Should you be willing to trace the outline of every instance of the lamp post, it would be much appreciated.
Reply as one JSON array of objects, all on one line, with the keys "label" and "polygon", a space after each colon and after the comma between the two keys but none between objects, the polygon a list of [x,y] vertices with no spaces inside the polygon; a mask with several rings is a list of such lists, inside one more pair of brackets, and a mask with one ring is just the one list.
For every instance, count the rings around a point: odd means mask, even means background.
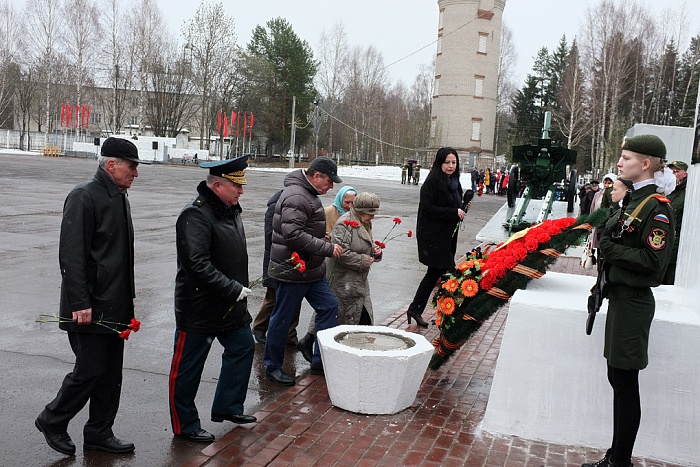
[{"label": "lamp post", "polygon": [[[206,123],[207,101],[208,79],[208,73],[205,71],[203,75],[202,96],[202,104],[200,126],[200,149],[205,149],[204,144],[204,133]],[[192,51],[198,52],[201,61],[201,51],[192,42],[187,42],[184,46],[184,51],[186,59],[190,64],[192,63]],[[209,138],[209,133],[207,129],[207,141]],[[206,151],[209,151],[208,142],[207,143]],[[189,60],[186,58],[189,57]]]},{"label": "lamp post", "polygon": [[318,97],[313,101],[314,108],[313,112],[309,112],[307,115],[307,120],[313,124],[315,140],[315,147],[314,158],[318,156],[318,143],[319,135],[321,124],[328,120],[328,115],[325,113],[321,114],[320,104],[324,101]]}]

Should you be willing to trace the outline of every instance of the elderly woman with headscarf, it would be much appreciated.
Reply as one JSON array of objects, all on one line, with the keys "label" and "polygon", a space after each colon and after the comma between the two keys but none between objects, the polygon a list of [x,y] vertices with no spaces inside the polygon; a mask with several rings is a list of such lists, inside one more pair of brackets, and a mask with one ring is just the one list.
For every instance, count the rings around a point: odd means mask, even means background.
[{"label": "elderly woman with headscarf", "polygon": [[357,195],[357,191],[350,186],[344,186],[338,193],[335,198],[333,204],[325,208],[326,222],[326,234],[329,236],[337,220],[350,209]]}]

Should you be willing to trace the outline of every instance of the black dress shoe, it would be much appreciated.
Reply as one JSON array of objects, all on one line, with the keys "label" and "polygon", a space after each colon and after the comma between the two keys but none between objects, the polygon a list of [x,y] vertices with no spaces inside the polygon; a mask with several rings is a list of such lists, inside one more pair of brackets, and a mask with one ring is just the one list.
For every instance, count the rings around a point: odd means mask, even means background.
[{"label": "black dress shoe", "polygon": [[91,441],[85,440],[84,447],[85,450],[99,450],[114,453],[128,453],[134,451],[135,448],[133,443],[123,441],[113,436],[103,440]]},{"label": "black dress shoe", "polygon": [[277,369],[269,373],[266,369],[266,374],[269,380],[273,381],[279,384],[287,386],[291,386],[295,385],[295,380],[280,369]]},{"label": "black dress shoe", "polygon": [[67,433],[52,433],[43,423],[38,417],[35,421],[35,425],[39,431],[43,434],[48,445],[55,450],[63,454],[74,456],[76,448],[70,437]]},{"label": "black dress shoe", "polygon": [[220,423],[226,420],[239,424],[244,424],[253,423],[257,421],[256,417],[250,415],[238,414],[233,415],[215,414],[213,413],[211,417],[212,422]]},{"label": "black dress shoe", "polygon": [[201,443],[212,443],[215,439],[214,435],[201,428],[193,432],[177,434],[174,436],[185,439],[189,441]]},{"label": "black dress shoe", "polygon": [[310,372],[312,375],[316,375],[325,376],[325,374],[324,369],[322,364],[318,364],[312,363],[310,367]]},{"label": "black dress shoe", "polygon": [[296,345],[298,350],[300,351],[305,360],[307,360],[310,364],[312,361],[313,351],[313,347],[315,340],[315,334],[307,333],[303,338],[298,341]]}]

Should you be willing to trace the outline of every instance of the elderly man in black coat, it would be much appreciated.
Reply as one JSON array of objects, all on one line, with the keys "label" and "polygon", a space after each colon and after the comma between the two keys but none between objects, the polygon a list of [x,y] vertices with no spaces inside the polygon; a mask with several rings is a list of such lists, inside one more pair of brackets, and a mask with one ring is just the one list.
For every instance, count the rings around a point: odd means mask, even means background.
[{"label": "elderly man in black coat", "polygon": [[89,402],[90,414],[83,431],[85,449],[121,453],[134,451],[134,444],[115,438],[112,428],[119,407],[125,333],[134,318],[134,236],[129,204],[126,191],[138,175],[137,167],[139,163],[148,163],[139,159],[137,147],[129,140],[111,137],[103,143],[96,173],[93,179],[77,186],[69,193],[65,201],[60,236],[59,257],[62,279],[60,305],[60,329],[67,331],[70,344],[75,356],[74,370],[66,376],[55,399],[47,405],[35,421],[35,425],[44,435],[49,446],[65,455],[75,454],[75,446],[67,432],[69,421]]}]

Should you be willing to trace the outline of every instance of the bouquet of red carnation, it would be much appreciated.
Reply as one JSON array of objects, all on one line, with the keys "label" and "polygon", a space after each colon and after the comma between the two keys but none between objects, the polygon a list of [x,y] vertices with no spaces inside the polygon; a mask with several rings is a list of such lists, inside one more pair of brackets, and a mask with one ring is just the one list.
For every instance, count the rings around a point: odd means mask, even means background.
[{"label": "bouquet of red carnation", "polygon": [[[106,320],[102,318],[99,319],[91,321],[91,324],[99,325],[117,333],[121,339],[127,340],[132,332],[138,332],[141,326],[141,322],[135,318],[131,319],[130,324],[126,325],[126,328],[121,331],[116,327],[125,326],[124,324]],[[74,322],[72,319],[54,315],[44,314],[40,314],[38,318],[34,321],[41,323],[55,322],[62,323],[67,323]]]},{"label": "bouquet of red carnation", "polygon": [[386,243],[398,237],[403,235],[407,235],[407,237],[411,238],[413,234],[411,230],[408,230],[407,232],[388,237],[397,225],[401,224],[402,220],[398,217],[395,217],[393,220],[394,223],[392,227],[382,240],[383,241],[376,240],[374,243],[382,249],[386,248]]}]

